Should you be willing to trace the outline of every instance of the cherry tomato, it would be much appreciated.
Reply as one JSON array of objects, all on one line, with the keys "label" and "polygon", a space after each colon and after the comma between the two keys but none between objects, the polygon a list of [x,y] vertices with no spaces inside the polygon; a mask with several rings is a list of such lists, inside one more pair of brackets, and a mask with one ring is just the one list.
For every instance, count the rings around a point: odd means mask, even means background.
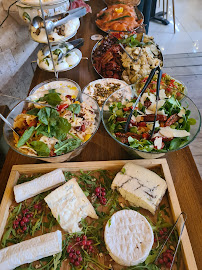
[{"label": "cherry tomato", "polygon": [[142,136],[142,138],[147,140],[148,138],[149,140],[150,135],[147,133],[143,133]]},{"label": "cherry tomato", "polygon": [[129,111],[130,109],[130,107],[127,107],[123,108],[123,111]]},{"label": "cherry tomato", "polygon": [[166,77],[166,73],[163,73],[162,76],[162,78]]},{"label": "cherry tomato", "polygon": [[57,107],[57,111],[60,111],[65,109],[70,105],[66,104],[62,104],[58,106]]}]

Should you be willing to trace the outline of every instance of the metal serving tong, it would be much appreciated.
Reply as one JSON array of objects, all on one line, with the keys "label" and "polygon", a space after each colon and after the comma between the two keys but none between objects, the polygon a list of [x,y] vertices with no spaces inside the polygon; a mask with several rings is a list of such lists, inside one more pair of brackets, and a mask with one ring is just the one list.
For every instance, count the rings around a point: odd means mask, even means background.
[{"label": "metal serving tong", "polygon": [[167,237],[160,250],[154,262],[156,263],[158,260],[162,252],[164,247],[168,241],[175,228],[176,227],[179,220],[182,215],[184,218],[180,232],[180,234],[178,240],[177,245],[175,249],[175,253],[174,253],[172,262],[171,263],[170,270],[172,269],[174,263],[175,257],[177,253],[180,242],[180,241],[184,228],[187,217],[186,213],[185,212],[181,212],[176,221]]},{"label": "metal serving tong", "polygon": [[[67,13],[68,15],[62,19],[55,22],[54,22],[50,19],[54,19],[57,18],[56,16],[50,17],[49,18],[45,20],[47,33],[49,34],[57,27],[66,23],[68,23],[66,22],[75,18],[79,18],[85,16],[87,12],[85,7],[80,7],[82,8],[75,9],[70,13],[71,14]],[[44,21],[42,20],[44,19],[39,16],[35,16],[32,21],[32,25],[33,25],[35,29],[41,28]]]},{"label": "metal serving tong", "polygon": [[[73,45],[73,48],[66,51],[66,52],[64,55],[63,53],[59,54],[58,61],[64,56],[68,54],[71,51],[76,48],[78,48],[82,46],[83,46],[84,42],[84,39],[82,38],[81,38],[67,42],[62,43],[58,45],[54,46],[51,47],[51,51],[55,51],[54,50],[63,48],[65,45],[68,46],[68,44]],[[43,55],[46,57],[50,54],[49,46],[47,45],[42,48]]]},{"label": "metal serving tong", "polygon": [[156,108],[154,120],[152,131],[150,137],[152,138],[153,135],[155,130],[155,125],[157,117],[158,106],[159,94],[160,89],[160,85],[162,74],[162,72],[159,66],[155,67],[157,68],[152,69],[146,82],[138,97],[136,101],[133,105],[133,109],[131,111],[129,116],[128,117],[125,127],[125,133],[126,131],[127,133],[130,122],[132,116],[135,109],[141,98],[143,94],[146,90],[152,79],[156,72],[157,70],[158,72],[157,84],[156,95]]}]

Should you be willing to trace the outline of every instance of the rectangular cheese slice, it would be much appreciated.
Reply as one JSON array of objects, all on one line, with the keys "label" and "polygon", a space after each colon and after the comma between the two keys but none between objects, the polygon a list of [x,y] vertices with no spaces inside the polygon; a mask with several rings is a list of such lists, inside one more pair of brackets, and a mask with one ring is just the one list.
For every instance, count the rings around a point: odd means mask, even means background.
[{"label": "rectangular cheese slice", "polygon": [[13,245],[0,250],[0,269],[3,270],[10,270],[14,269],[19,266],[24,264],[39,260],[39,259],[53,255],[54,255],[62,251],[62,235],[61,231],[58,230],[58,231],[50,233],[27,240],[22,242],[18,244]]},{"label": "rectangular cheese slice", "polygon": [[44,199],[48,205],[51,210],[53,215],[59,222],[61,227],[66,231],[70,233],[81,231],[81,229],[79,226],[79,222],[84,218],[89,217],[97,219],[98,217],[93,207],[88,199],[85,195],[75,179],[73,178],[66,183],[55,190],[48,195]]},{"label": "rectangular cheese slice", "polygon": [[34,180],[24,183],[14,186],[14,191],[15,199],[17,203],[21,202],[29,198],[31,198],[41,193],[51,189],[60,185],[60,184],[65,182],[65,178],[63,173],[61,169],[58,169],[46,174],[34,179]]},{"label": "rectangular cheese slice", "polygon": [[166,181],[164,180],[155,173],[147,169],[137,165],[133,163],[128,163],[123,167],[122,171],[117,174],[113,181],[111,188],[113,189],[117,189],[124,198],[133,206],[141,207],[148,210],[153,214],[154,214],[164,195],[166,191],[167,187]]}]

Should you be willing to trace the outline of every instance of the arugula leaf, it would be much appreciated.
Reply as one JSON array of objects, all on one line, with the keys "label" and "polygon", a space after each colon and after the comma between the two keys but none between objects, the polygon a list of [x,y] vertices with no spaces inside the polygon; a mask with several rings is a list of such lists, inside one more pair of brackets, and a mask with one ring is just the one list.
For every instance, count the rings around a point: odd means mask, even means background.
[{"label": "arugula leaf", "polygon": [[73,103],[75,104],[70,104],[67,109],[68,110],[75,114],[79,114],[81,109],[81,108],[80,104],[79,104]]},{"label": "arugula leaf", "polygon": [[51,93],[56,93],[56,89],[49,89],[48,92]]},{"label": "arugula leaf", "polygon": [[67,119],[60,117],[59,117],[54,127],[51,128],[51,134],[59,140],[63,140],[66,139],[67,135],[67,134],[70,130],[71,129],[71,125],[68,121]]},{"label": "arugula leaf", "polygon": [[67,153],[74,150],[75,149],[80,146],[82,141],[78,138],[78,139],[77,139],[72,138],[68,139],[62,142],[58,142],[55,146],[55,150],[56,149],[54,152],[58,155],[60,155],[64,153]]},{"label": "arugula leaf", "polygon": [[48,103],[49,105],[54,106],[58,105],[63,100],[61,99],[59,94],[55,92],[49,92],[49,93],[44,95],[43,97],[39,98],[38,102],[39,101],[44,101]]},{"label": "arugula leaf", "polygon": [[35,151],[36,151],[39,156],[49,156],[50,152],[50,150],[46,144],[44,142],[40,141],[34,141],[30,143],[30,144]]},{"label": "arugula leaf", "polygon": [[33,126],[31,127],[25,131],[19,140],[17,146],[18,148],[22,146],[29,140],[33,133],[35,129],[35,127]]},{"label": "arugula leaf", "polygon": [[38,116],[37,115],[40,109],[36,108],[34,108],[32,109],[27,111],[26,114]]}]

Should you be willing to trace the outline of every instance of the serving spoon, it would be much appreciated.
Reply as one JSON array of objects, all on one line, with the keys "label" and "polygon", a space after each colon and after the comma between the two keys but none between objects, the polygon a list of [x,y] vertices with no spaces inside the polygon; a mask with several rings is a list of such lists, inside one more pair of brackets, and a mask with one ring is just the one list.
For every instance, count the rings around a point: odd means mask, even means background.
[{"label": "serving spoon", "polygon": [[[66,23],[71,20],[75,18],[79,18],[85,16],[87,12],[85,7],[82,7],[73,12],[70,13],[72,14],[69,14],[64,18],[55,22],[51,21],[50,18],[47,20],[46,21],[46,27],[48,34],[52,32],[55,28]],[[32,24],[35,29],[41,28],[42,27],[43,19],[39,16],[37,16],[33,18]],[[53,19],[55,18],[54,16]]]},{"label": "serving spoon", "polygon": [[0,112],[0,117],[9,127],[18,137],[19,135],[14,129],[10,123],[5,117],[4,119],[4,117]]},{"label": "serving spoon", "polygon": [[[67,54],[74,49],[83,46],[84,42],[84,39],[82,38],[80,38],[69,42],[65,42],[56,46],[52,46],[51,51],[53,51],[57,49],[61,49],[64,46],[69,44],[74,46],[74,47],[66,51],[65,55]],[[47,57],[50,53],[49,46],[47,45],[43,47],[42,50],[44,57]],[[64,56],[64,53],[60,53],[58,59],[58,61]],[[60,59],[59,58],[60,56]]]}]

